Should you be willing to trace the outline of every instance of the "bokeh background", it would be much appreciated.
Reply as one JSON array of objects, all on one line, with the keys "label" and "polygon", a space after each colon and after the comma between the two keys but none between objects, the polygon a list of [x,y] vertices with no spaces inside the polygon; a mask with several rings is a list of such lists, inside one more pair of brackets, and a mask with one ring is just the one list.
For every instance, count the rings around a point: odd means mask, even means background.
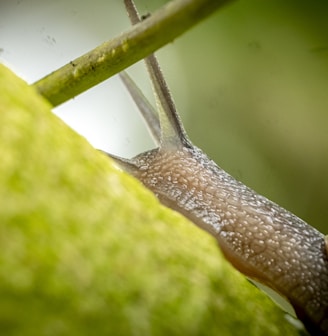
[{"label": "bokeh background", "polygon": [[[328,2],[323,0],[312,2],[300,0],[239,0],[224,8],[158,52],[158,56],[190,138],[224,169],[244,183],[290,210],[327,234],[328,230],[328,57]],[[31,83],[127,29],[130,25],[122,2],[118,0],[79,1],[75,0],[0,0],[0,59],[28,82]],[[118,78],[114,77],[53,110],[55,114],[88,140],[93,146],[127,158],[154,146],[133,103]],[[146,72],[141,63],[128,70],[152,101],[152,95]],[[153,12],[167,1],[141,0],[136,2],[141,13]]]}]

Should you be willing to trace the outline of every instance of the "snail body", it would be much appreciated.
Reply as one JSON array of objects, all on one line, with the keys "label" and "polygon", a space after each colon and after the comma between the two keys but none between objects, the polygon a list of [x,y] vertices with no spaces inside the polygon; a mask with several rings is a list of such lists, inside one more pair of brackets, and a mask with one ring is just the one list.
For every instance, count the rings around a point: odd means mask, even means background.
[{"label": "snail body", "polygon": [[293,308],[296,315],[313,335],[328,335],[328,259],[324,235],[293,214],[239,182],[219,167],[199,149],[188,143],[176,151],[159,148],[142,154],[132,159],[133,163],[127,167],[123,164],[124,169],[141,181],[144,185],[154,193],[163,204],[182,214],[194,223],[215,237],[225,257],[233,266],[250,279],[273,290],[288,301]]},{"label": "snail body", "polygon": [[[233,266],[250,279],[277,293],[287,301],[310,333],[314,335],[328,335],[328,258],[327,237],[295,215],[236,180],[212,161],[188,139],[154,54],[145,59],[153,85],[158,104],[158,116],[134,83],[126,73],[121,73],[121,77],[144,117],[158,147],[130,159],[124,159],[108,154],[115,159],[119,166],[137,178],[158,197],[163,204],[179,212],[216,238],[225,257]],[[134,24],[139,21],[138,15],[134,7],[128,10]]]}]

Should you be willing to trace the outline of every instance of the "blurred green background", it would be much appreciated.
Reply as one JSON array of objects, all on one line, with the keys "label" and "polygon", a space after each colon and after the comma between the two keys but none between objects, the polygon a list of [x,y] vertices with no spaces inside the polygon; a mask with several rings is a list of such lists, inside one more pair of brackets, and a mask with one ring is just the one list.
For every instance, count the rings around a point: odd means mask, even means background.
[{"label": "blurred green background", "polygon": [[[328,166],[327,152],[328,146],[328,2],[322,1],[277,0],[273,1],[247,0],[232,3],[157,53],[190,138],[224,169],[249,186],[293,212],[327,234]],[[98,0],[93,2],[23,0],[15,2],[1,2],[0,7],[0,56],[28,81],[32,82],[117,34],[129,27],[123,4],[119,1]],[[110,80],[58,108],[54,111],[95,146],[125,156],[130,156],[149,148],[151,143],[133,105],[119,81]],[[151,96],[146,73],[142,67],[137,66],[130,71],[147,95]],[[161,6],[166,1],[136,1],[141,13],[150,12]]]},{"label": "blurred green background", "polygon": [[328,234],[328,176],[328,19],[328,1],[271,1],[249,0],[234,2],[173,43],[169,48],[174,48],[178,54],[180,64],[173,69],[165,58],[162,64],[191,139],[222,167],[238,179],[296,214]]}]

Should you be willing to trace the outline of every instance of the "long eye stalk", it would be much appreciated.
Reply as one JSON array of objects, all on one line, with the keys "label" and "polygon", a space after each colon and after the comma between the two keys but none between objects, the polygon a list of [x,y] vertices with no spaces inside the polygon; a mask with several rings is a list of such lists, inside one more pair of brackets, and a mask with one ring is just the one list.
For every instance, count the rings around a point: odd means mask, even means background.
[{"label": "long eye stalk", "polygon": [[[183,144],[188,142],[187,136],[185,132],[176,109],[173,99],[163,75],[158,62],[154,54],[150,54],[145,60],[146,65],[151,79],[156,99],[161,127],[161,147],[168,148],[181,148]],[[133,2],[129,0],[125,0],[125,4],[131,23],[136,24],[141,21],[137,10]]]}]

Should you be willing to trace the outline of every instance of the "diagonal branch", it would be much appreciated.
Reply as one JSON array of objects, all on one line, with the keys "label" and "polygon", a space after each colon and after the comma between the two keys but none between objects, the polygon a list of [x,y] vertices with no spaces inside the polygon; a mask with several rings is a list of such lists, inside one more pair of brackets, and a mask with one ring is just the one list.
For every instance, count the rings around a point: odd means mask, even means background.
[{"label": "diagonal branch", "polygon": [[106,42],[80,57],[36,82],[32,85],[54,106],[57,106],[66,101],[96,85],[147,56],[179,36],[215,11],[215,10],[232,1],[233,0],[173,0],[167,4],[143,21],[135,25],[121,35]]}]

